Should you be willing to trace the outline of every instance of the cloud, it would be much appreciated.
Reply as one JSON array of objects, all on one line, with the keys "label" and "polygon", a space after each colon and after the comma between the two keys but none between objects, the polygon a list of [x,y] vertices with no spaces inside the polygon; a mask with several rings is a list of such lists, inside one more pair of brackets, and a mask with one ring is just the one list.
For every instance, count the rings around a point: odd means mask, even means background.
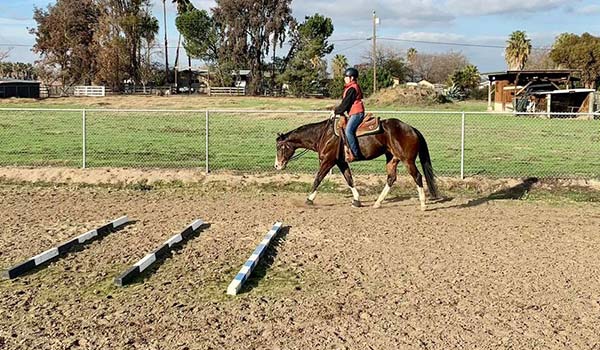
[{"label": "cloud", "polygon": [[[192,4],[198,9],[202,10],[203,9],[208,11],[212,8],[216,6],[216,2],[213,0],[191,0]],[[156,18],[162,18],[163,10],[163,0],[152,0],[151,3],[152,8],[152,12]],[[172,16],[177,15],[177,7],[175,3],[171,0],[166,0],[167,15],[168,17]]]},{"label": "cloud", "polygon": [[571,5],[582,0],[527,0],[529,1],[517,0],[493,1],[486,0],[447,0],[445,6],[455,15],[484,15],[507,14],[509,13],[520,14],[524,12],[533,13],[545,12]]},{"label": "cloud", "polygon": [[421,41],[438,42],[461,42],[465,40],[465,36],[461,34],[452,33],[428,32],[411,32],[400,33],[397,37],[398,39],[409,40]]},{"label": "cloud", "polygon": [[600,5],[589,5],[585,6],[576,8],[571,7],[569,12],[572,12],[576,14],[587,15],[591,15],[600,14]]},{"label": "cloud", "polygon": [[397,26],[406,27],[421,25],[426,25],[440,23],[448,23],[454,20],[454,16],[449,13],[439,6],[432,0],[408,0],[400,2],[395,0],[382,0],[375,2],[371,0],[358,0],[354,1],[349,5],[347,1],[337,0],[323,1],[319,0],[306,0],[300,1],[292,2],[293,14],[297,19],[301,20],[305,16],[309,16],[318,13],[333,19],[336,26],[341,26],[350,28],[359,26],[363,27],[372,23],[372,11],[375,10],[382,23],[391,23]]},{"label": "cloud", "polygon": [[21,18],[22,19],[14,18],[10,18],[0,17],[0,25],[3,26],[30,26],[34,24],[36,23],[33,19],[29,19]]}]

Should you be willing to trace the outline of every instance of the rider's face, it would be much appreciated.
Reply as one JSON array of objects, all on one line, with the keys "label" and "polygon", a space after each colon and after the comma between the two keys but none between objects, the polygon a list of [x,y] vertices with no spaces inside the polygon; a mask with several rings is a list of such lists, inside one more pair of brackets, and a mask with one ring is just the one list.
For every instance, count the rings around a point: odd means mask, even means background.
[{"label": "rider's face", "polygon": [[344,82],[347,84],[351,81],[351,77],[345,76],[344,78]]}]

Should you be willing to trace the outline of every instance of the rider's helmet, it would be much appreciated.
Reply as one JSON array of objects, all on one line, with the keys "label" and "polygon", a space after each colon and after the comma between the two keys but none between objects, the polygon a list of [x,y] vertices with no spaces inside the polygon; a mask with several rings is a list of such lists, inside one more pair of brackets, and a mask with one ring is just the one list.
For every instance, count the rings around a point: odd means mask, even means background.
[{"label": "rider's helmet", "polygon": [[354,77],[355,80],[358,80],[359,73],[358,70],[352,67],[350,67],[346,69],[344,75],[348,77]]}]

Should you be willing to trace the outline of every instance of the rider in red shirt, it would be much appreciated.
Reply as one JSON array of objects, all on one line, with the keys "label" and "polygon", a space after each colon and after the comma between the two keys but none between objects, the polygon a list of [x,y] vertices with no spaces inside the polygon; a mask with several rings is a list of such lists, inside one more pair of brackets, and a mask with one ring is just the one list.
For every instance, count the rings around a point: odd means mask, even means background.
[{"label": "rider in red shirt", "polygon": [[346,69],[344,79],[345,83],[342,102],[334,111],[335,115],[343,115],[348,112],[349,118],[345,132],[347,141],[351,151],[346,150],[346,161],[349,162],[365,159],[364,158],[360,151],[358,141],[356,135],[356,130],[363,120],[365,115],[364,106],[362,100],[363,95],[360,87],[357,82],[358,78],[358,70],[352,67]]}]

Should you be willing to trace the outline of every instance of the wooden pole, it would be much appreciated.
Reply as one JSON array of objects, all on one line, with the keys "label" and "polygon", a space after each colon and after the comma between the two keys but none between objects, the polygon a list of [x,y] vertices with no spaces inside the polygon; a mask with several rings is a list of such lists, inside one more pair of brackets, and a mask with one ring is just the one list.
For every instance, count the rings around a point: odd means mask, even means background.
[{"label": "wooden pole", "polygon": [[377,12],[373,11],[373,35],[372,39],[373,45],[372,49],[373,63],[373,92],[374,94],[377,90],[377,61],[376,54],[377,56],[376,47],[376,13]]}]

